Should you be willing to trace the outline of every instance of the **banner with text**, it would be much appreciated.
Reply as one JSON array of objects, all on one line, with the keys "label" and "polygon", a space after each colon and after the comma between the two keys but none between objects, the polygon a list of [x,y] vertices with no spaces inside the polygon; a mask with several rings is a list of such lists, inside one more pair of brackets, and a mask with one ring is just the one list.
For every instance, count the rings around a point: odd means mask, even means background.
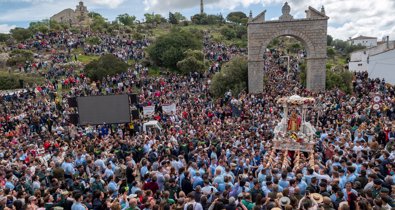
[{"label": "banner with text", "polygon": [[143,115],[146,116],[153,116],[155,113],[155,106],[144,106],[143,109]]},{"label": "banner with text", "polygon": [[174,103],[172,104],[166,104],[162,105],[162,111],[167,114],[171,114],[173,112],[174,115],[176,112],[176,104]]}]

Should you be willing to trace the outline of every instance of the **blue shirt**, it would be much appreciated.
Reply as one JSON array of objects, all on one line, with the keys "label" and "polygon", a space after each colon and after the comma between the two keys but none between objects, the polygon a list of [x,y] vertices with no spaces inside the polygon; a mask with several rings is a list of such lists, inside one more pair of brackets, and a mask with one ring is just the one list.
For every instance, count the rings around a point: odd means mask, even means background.
[{"label": "blue shirt", "polygon": [[66,175],[73,175],[75,174],[75,170],[73,164],[71,163],[64,162],[62,165],[63,170],[64,170]]},{"label": "blue shirt", "polygon": [[86,209],[82,204],[78,202],[74,202],[71,208],[71,210],[86,210]]},{"label": "blue shirt", "polygon": [[289,181],[281,179],[278,184],[280,185],[278,186],[281,186],[283,188],[287,188],[289,185]]},{"label": "blue shirt", "polygon": [[201,186],[202,188],[204,186],[204,182],[202,178],[197,176],[194,176],[193,179],[193,189],[196,189],[197,186]]},{"label": "blue shirt", "polygon": [[110,181],[108,185],[108,190],[113,192],[117,192],[119,188],[117,184],[118,183],[113,182],[115,181]]},{"label": "blue shirt", "polygon": [[5,188],[7,188],[11,190],[14,190],[15,186],[10,182],[8,180],[5,184]]}]

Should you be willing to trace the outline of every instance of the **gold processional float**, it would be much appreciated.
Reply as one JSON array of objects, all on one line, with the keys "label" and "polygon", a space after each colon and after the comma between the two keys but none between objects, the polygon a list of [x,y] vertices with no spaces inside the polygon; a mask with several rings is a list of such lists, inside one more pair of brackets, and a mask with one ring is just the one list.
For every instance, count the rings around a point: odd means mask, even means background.
[{"label": "gold processional float", "polygon": [[[282,163],[281,166],[283,169],[291,166],[291,160],[289,156],[289,151],[294,152],[293,169],[299,169],[301,162],[307,162],[310,167],[314,167],[315,162],[314,157],[314,149],[316,142],[314,137],[316,133],[315,128],[310,124],[312,123],[306,121],[306,116],[308,108],[315,105],[315,98],[309,98],[301,97],[297,95],[292,95],[294,96],[280,98],[277,103],[282,105],[284,114],[281,120],[274,130],[274,137],[272,143],[272,149],[269,154],[268,163],[269,166],[275,162],[277,151],[281,151],[283,152],[281,156],[277,158],[277,162]],[[308,160],[305,160],[303,153],[308,153]]]}]

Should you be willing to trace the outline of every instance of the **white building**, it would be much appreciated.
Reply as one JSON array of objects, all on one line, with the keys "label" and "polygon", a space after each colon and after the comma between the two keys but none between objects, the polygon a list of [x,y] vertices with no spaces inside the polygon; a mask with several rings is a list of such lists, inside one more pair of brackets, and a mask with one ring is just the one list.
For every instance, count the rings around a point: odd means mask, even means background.
[{"label": "white building", "polygon": [[389,84],[395,85],[395,49],[389,49],[391,50],[384,51],[384,52],[373,55],[368,58],[368,73],[370,78],[376,78],[385,79],[386,83],[391,83]]},{"label": "white building", "polygon": [[350,39],[349,42],[352,45],[360,45],[364,46],[368,48],[377,46],[377,37],[358,36],[358,37]]},{"label": "white building", "polygon": [[351,53],[350,58],[349,66],[349,70],[357,72],[367,71],[370,78],[380,78],[380,79],[384,78],[386,82],[395,85],[395,41],[387,41],[381,43],[375,47],[364,49]]}]

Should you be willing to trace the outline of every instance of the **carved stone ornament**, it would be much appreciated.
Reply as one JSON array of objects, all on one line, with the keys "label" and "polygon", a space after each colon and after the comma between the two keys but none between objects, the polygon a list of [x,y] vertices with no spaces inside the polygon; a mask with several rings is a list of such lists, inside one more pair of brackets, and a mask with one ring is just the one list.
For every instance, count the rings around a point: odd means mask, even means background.
[{"label": "carved stone ornament", "polygon": [[286,2],[282,8],[282,16],[280,16],[280,20],[284,20],[284,21],[288,20],[292,20],[293,18],[292,14],[291,16],[290,14],[291,8],[287,2]]}]

